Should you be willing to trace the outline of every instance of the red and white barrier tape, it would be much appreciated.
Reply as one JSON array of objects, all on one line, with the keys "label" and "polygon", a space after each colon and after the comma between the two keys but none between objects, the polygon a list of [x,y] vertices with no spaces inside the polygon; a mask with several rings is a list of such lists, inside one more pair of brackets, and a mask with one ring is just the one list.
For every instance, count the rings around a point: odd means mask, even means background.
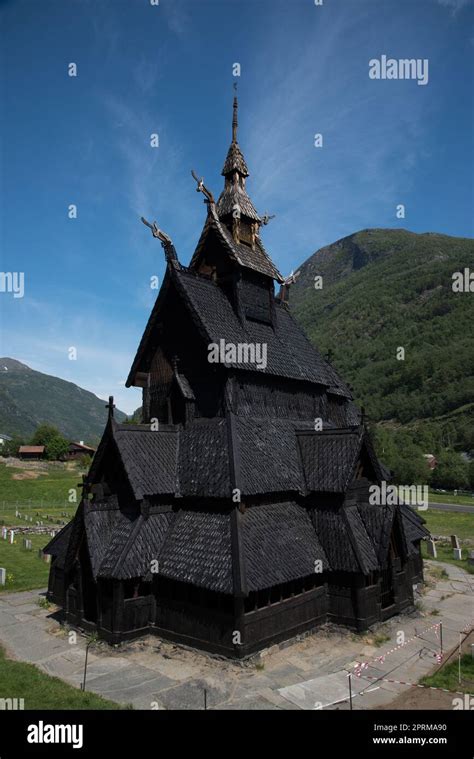
[{"label": "red and white barrier tape", "polygon": [[[429,627],[395,647],[387,651],[383,654],[370,660],[363,662],[358,662],[354,667],[354,674],[360,677],[360,672],[368,667],[371,662],[384,663],[386,656],[396,651],[417,639],[425,633],[436,627],[436,635],[439,636],[439,627],[441,623],[435,623]],[[442,655],[438,654],[437,657]],[[441,661],[442,657],[438,660]]]},{"label": "red and white barrier tape", "polygon": [[466,695],[470,696],[474,695],[474,694],[464,693],[466,692],[453,691],[443,688],[438,687],[412,683],[404,681],[400,681],[393,679],[386,678],[382,678],[375,676],[364,675],[360,675],[361,678],[368,680],[374,680],[391,683],[432,690],[436,690],[452,694],[464,696]]}]

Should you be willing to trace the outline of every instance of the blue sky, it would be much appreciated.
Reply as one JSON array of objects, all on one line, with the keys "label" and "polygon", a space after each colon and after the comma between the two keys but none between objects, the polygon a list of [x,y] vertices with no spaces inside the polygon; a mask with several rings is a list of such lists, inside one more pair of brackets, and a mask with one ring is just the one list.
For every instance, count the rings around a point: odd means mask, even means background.
[{"label": "blue sky", "polygon": [[[230,141],[234,62],[239,62],[239,140],[251,172],[247,187],[258,211],[277,214],[263,232],[264,243],[282,273],[287,274],[321,246],[366,227],[395,227],[472,237],[473,174],[474,6],[472,0],[325,0],[320,7],[311,0],[162,0],[155,7],[147,0],[0,0],[2,47],[1,93],[2,127],[1,270],[25,272],[24,298],[0,292],[2,319],[0,354],[17,358],[36,369],[68,379],[104,397],[114,393],[118,407],[130,412],[141,403],[140,393],[123,385],[157,292],[150,289],[150,276],[164,276],[163,249],[139,220],[140,214],[157,221],[174,241],[181,261],[188,264],[205,219],[205,208],[189,173],[193,167],[217,196],[222,185],[221,168]],[[429,62],[429,83],[423,87],[415,81],[370,80],[368,61],[384,54],[393,58],[426,58]],[[406,205],[406,219],[396,219],[396,205]],[[314,148],[314,133],[323,133],[323,149]],[[149,147],[151,133],[159,133],[160,148]],[[78,219],[68,219],[68,205],[77,204]],[[77,78],[66,74],[70,62],[78,64]],[[77,361],[67,358],[70,346],[77,348]]]}]

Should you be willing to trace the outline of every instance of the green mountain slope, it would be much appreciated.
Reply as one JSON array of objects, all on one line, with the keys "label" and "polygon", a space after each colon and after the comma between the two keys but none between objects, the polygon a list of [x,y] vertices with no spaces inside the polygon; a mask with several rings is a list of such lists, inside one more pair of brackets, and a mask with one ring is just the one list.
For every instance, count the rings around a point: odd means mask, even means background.
[{"label": "green mountain slope", "polygon": [[[436,431],[443,439],[440,443],[468,450],[473,448],[474,369],[474,293],[452,291],[452,274],[468,267],[474,270],[474,240],[431,233],[417,234],[403,230],[373,229],[361,231],[319,250],[300,267],[300,276],[291,290],[290,301],[294,313],[310,337],[323,353],[331,350],[331,361],[351,386],[356,400],[373,420]],[[318,274],[323,277],[323,289],[315,289],[315,278]],[[398,347],[405,348],[405,360],[397,360]]]},{"label": "green mountain slope", "polygon": [[[62,379],[35,371],[20,362],[10,358],[0,358],[0,432],[13,436],[17,435],[26,439],[30,438],[38,425],[44,422],[52,424],[68,439],[95,442],[101,437],[107,418],[105,403],[92,393]],[[116,409],[115,414],[118,421],[122,421],[125,417],[124,413]]]}]

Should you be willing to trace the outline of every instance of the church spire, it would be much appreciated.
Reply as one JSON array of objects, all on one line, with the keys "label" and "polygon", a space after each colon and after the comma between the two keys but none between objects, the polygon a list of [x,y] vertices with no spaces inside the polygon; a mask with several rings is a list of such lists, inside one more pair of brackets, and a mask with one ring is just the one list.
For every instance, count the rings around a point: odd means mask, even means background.
[{"label": "church spire", "polygon": [[[239,225],[238,221],[241,217],[250,224],[261,225],[261,220],[246,191],[245,184],[249,173],[247,165],[237,140],[238,120],[238,98],[234,95],[233,104],[232,129],[232,140],[221,172],[225,179],[225,184],[216,206],[218,216],[232,227],[233,234],[236,239],[239,235],[237,228]],[[256,234],[255,228],[252,233],[252,237]]]},{"label": "church spire", "polygon": [[232,133],[232,142],[235,143],[237,142],[238,116],[238,101],[237,96],[234,96],[233,106],[233,110]]}]

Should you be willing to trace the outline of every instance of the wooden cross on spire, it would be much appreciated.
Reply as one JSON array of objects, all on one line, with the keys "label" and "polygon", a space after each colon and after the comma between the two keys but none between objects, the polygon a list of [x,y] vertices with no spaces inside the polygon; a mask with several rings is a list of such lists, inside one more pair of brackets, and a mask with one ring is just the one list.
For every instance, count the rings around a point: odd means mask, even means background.
[{"label": "wooden cross on spire", "polygon": [[113,396],[109,396],[109,400],[108,404],[104,407],[108,409],[108,419],[110,420],[112,419],[114,415],[114,411],[113,411],[115,407],[114,401],[114,397]]}]

